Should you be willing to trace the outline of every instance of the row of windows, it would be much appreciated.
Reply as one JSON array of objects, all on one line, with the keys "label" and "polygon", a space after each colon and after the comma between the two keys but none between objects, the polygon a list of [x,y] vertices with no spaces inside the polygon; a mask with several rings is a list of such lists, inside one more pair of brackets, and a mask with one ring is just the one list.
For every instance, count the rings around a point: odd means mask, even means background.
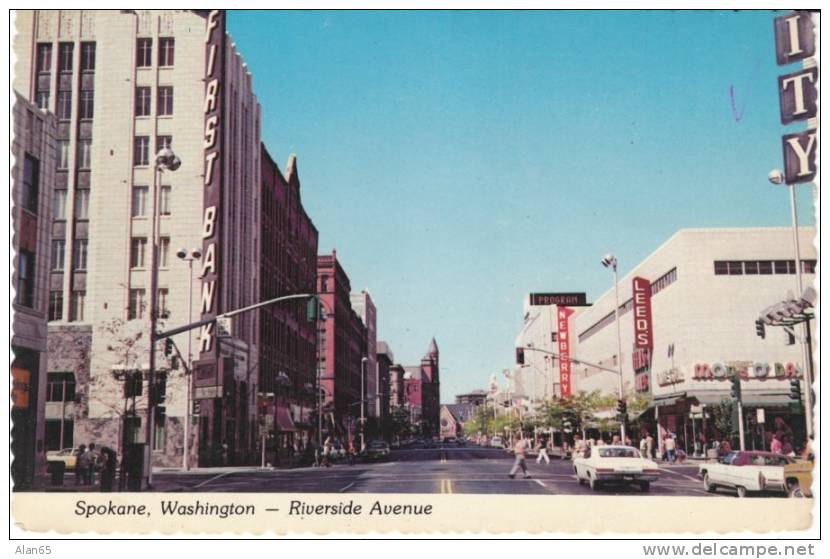
[{"label": "row of windows", "polygon": [[49,372],[47,376],[46,402],[73,402],[75,398],[76,384],[74,373],[70,372]]},{"label": "row of windows", "polygon": [[[148,316],[147,290],[143,288],[130,289],[128,311],[128,320],[142,319]],[[169,292],[168,288],[159,288],[157,291],[158,298],[157,303],[157,310],[161,318],[169,318],[169,313],[168,306]]]},{"label": "row of windows", "polygon": [[[70,299],[70,312],[69,321],[84,321],[84,309],[86,293],[85,290],[73,290]],[[63,311],[63,291],[59,290],[51,290],[49,297],[48,321],[58,321],[62,319]]]},{"label": "row of windows", "polygon": [[[714,275],[762,275],[785,274],[795,274],[796,270],[795,264],[795,260],[751,260],[747,261],[714,261]],[[801,260],[801,273],[814,274],[817,260]]]},{"label": "row of windows", "polygon": [[[91,168],[91,151],[92,139],[83,139],[77,141],[77,157],[76,162],[78,169],[85,170]],[[67,170],[69,166],[70,144],[69,140],[59,140],[56,142],[57,156],[57,170]]]},{"label": "row of windows", "polygon": [[[150,116],[152,107],[152,96],[150,87],[136,87],[135,96],[135,116],[138,117]],[[157,99],[157,116],[169,116],[173,114],[173,86],[160,86],[157,90],[156,101]]]},{"label": "row of windows", "polygon": [[[93,118],[94,108],[94,90],[82,90],[79,94],[78,105],[79,103],[79,118],[83,120],[88,120]],[[57,98],[56,113],[59,120],[67,121],[71,119],[72,113],[72,91],[60,91]],[[49,100],[49,91],[39,91],[36,101],[39,107],[43,109],[47,109]]]},{"label": "row of windows", "polygon": [[[63,42],[58,44],[58,72],[72,72],[73,68],[74,48],[74,43]],[[37,45],[36,60],[36,68],[38,73],[47,73],[51,71],[52,59],[52,43],[41,43]],[[82,42],[80,46],[80,68],[82,72],[90,72],[95,70],[95,62],[96,44],[93,42]]]},{"label": "row of windows", "polygon": [[[132,196],[132,204],[131,213],[132,217],[144,217],[148,215],[149,205],[150,201],[149,194],[149,187],[145,186],[134,186]],[[162,185],[159,189],[158,211],[160,216],[171,216],[171,186],[167,185]]]},{"label": "row of windows", "polygon": [[[75,220],[87,220],[89,217],[89,199],[90,191],[87,189],[79,189],[75,191],[74,216]],[[66,220],[67,201],[68,191],[64,189],[56,189],[53,194],[52,214],[53,220]]]},{"label": "row of windows", "polygon": [[[51,271],[59,272],[64,270],[66,243],[65,239],[53,239],[51,247]],[[88,239],[76,239],[73,244],[74,248],[73,253],[73,269],[77,271],[83,271],[87,269],[88,243]]]},{"label": "row of windows", "polygon": [[[174,65],[175,46],[175,42],[174,38],[166,37],[159,38],[158,53],[158,66],[163,67],[170,67]],[[152,60],[153,40],[150,38],[138,38],[136,48],[136,67],[152,67]]]},{"label": "row of windows", "polygon": [[[148,262],[149,252],[149,246],[148,239],[144,237],[134,237],[131,241],[130,262],[131,268],[136,268],[138,269],[145,268]],[[165,268],[169,266],[169,259],[170,237],[161,237],[159,240],[159,260],[158,264],[160,268]]]},{"label": "row of windows", "polygon": [[[134,166],[146,166],[150,164],[150,136],[136,136],[134,139]],[[166,135],[160,135],[156,137],[156,153],[163,149],[172,147],[172,136]]]}]

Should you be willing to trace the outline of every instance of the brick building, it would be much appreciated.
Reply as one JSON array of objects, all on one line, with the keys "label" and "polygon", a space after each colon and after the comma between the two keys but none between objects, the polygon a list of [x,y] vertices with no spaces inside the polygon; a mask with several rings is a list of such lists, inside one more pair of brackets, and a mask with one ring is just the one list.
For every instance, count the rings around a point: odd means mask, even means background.
[{"label": "brick building", "polygon": [[[304,447],[315,432],[312,412],[315,407],[316,333],[315,323],[306,319],[306,300],[293,300],[263,308],[260,312],[259,369],[260,410],[270,417],[280,448],[284,449],[294,444]],[[316,292],[318,232],[302,205],[296,157],[290,155],[284,175],[263,146],[262,150],[261,229],[260,288],[262,301],[285,295]]]},{"label": "brick building", "polygon": [[422,358],[419,365],[404,367],[403,384],[403,390],[404,394],[403,405],[409,410],[411,421],[418,426],[422,435],[436,438],[439,434],[440,397],[439,360],[439,351],[435,339],[433,338],[426,353]]}]

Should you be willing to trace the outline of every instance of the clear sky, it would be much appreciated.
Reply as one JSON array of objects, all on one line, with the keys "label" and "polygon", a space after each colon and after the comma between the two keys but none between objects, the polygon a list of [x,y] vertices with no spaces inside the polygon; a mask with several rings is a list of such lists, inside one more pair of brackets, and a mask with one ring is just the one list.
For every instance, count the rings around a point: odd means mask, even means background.
[{"label": "clear sky", "polygon": [[[378,337],[388,342],[401,364],[416,364],[434,335],[441,352],[442,402],[451,402],[456,393],[486,386],[490,374],[512,366],[514,340],[520,328],[523,296],[532,291],[586,291],[591,301],[611,287],[611,276],[598,262],[604,253],[614,252],[623,275],[681,227],[789,226],[787,189],[767,183],[768,170],[782,166],[780,136],[799,127],[779,124],[776,77],[794,69],[776,67],[772,12],[425,12],[231,11],[227,27],[250,68],[262,110],[262,140],[283,168],[289,153],[297,153],[304,205],[320,232],[320,253],[336,248],[355,290],[368,289],[378,307]],[[802,222],[813,223],[811,189],[803,185],[798,196]]]}]

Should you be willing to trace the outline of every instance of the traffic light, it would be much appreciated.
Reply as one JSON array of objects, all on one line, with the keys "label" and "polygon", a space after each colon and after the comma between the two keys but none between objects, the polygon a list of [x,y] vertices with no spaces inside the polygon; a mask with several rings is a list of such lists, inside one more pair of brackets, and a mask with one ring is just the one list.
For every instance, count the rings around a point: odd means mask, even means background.
[{"label": "traffic light", "polygon": [[737,401],[741,401],[741,383],[740,378],[737,374],[730,377],[731,388],[730,395],[733,400]]},{"label": "traffic light", "polygon": [[801,400],[801,385],[799,379],[790,379],[790,398],[797,402]]},{"label": "traffic light", "polygon": [[761,320],[759,319],[755,321],[756,328],[756,332],[757,336],[763,339],[765,339],[765,323]]},{"label": "traffic light", "polygon": [[308,322],[312,322],[317,319],[318,309],[318,298],[315,296],[313,296],[308,299],[306,307],[306,317]]},{"label": "traffic light", "polygon": [[627,413],[627,404],[625,400],[621,399],[617,401],[617,411],[618,415],[623,416]]},{"label": "traffic light", "polygon": [[524,365],[525,363],[524,348],[520,347],[516,347],[516,363],[520,365]]},{"label": "traffic light", "polygon": [[168,337],[164,339],[164,355],[169,358],[174,355],[175,351],[174,350],[174,344],[173,339]]}]

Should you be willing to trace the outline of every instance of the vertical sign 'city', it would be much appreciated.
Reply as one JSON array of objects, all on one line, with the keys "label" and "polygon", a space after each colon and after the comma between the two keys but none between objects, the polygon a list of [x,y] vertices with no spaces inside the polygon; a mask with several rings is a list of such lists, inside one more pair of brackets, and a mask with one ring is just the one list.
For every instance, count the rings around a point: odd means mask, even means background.
[{"label": "vertical sign 'city'", "polygon": [[[202,281],[200,312],[202,319],[215,317],[219,306],[220,293],[217,285],[219,276],[220,252],[220,225],[223,171],[221,154],[222,140],[221,116],[223,107],[221,75],[223,71],[225,26],[224,15],[220,10],[210,10],[206,25],[206,58],[204,111],[205,119],[204,142],[204,213],[202,236],[203,240],[203,253],[200,277]],[[200,334],[200,361],[205,365],[202,369],[205,378],[195,378],[197,383],[204,385],[210,380],[216,379],[212,384],[219,384],[217,377],[215,343],[215,324],[211,323],[202,327]]]},{"label": "vertical sign 'city'", "polygon": [[568,332],[568,326],[569,318],[574,312],[571,308],[561,306],[557,308],[557,335],[560,365],[560,397],[564,398],[571,395],[571,363],[569,353],[569,348],[570,344]]}]

